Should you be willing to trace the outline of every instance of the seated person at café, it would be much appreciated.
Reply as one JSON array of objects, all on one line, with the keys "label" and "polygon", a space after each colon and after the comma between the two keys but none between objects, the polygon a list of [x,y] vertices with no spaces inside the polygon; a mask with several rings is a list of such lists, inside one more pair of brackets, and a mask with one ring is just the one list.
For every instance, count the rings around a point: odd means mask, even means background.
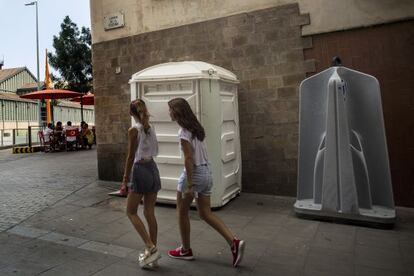
[{"label": "seated person at caf\u00e9", "polygon": [[84,123],[82,127],[81,138],[81,147],[84,148],[89,147],[90,150],[94,141],[94,136],[92,131],[88,128],[88,124],[86,123]]},{"label": "seated person at caf\u00e9", "polygon": [[54,138],[54,142],[56,146],[61,147],[64,141],[64,135],[63,131],[62,122],[58,121],[54,130],[53,136]]},{"label": "seated person at caf\u00e9", "polygon": [[78,137],[78,144],[82,146],[83,148],[83,143],[82,138],[83,140],[82,133],[83,126],[86,122],[85,121],[81,121],[80,123],[80,127],[78,128],[79,132]]},{"label": "seated person at caf\u00e9", "polygon": [[63,130],[62,122],[59,121],[56,123],[55,132],[62,132]]},{"label": "seated person at caf\u00e9", "polygon": [[67,149],[73,149],[73,146],[77,147],[77,137],[79,133],[79,131],[77,127],[73,127],[71,121],[68,121],[66,127],[65,125],[64,131],[66,139],[66,145]]},{"label": "seated person at caf\u00e9", "polygon": [[67,121],[66,125],[64,126],[63,127],[64,132],[68,127],[72,127],[72,122],[71,121]]},{"label": "seated person at caf\u00e9", "polygon": [[48,123],[46,127],[43,131],[44,142],[46,143],[50,142],[50,139],[53,134],[53,127],[52,123]]},{"label": "seated person at caf\u00e9", "polygon": [[81,121],[80,123],[79,132],[82,132],[83,125],[87,122],[84,121]]}]

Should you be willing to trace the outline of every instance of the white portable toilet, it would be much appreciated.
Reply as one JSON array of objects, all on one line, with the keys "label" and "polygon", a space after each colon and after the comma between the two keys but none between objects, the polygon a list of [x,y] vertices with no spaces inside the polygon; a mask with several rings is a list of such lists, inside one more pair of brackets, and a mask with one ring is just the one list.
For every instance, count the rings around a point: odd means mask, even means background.
[{"label": "white portable toilet", "polygon": [[184,168],[184,158],[179,146],[178,131],[179,127],[177,123],[171,121],[169,114],[168,100],[179,97],[187,100],[206,131],[206,141],[213,177],[213,188],[211,198],[211,207],[221,207],[241,192],[241,160],[238,109],[237,86],[239,82],[234,74],[227,70],[218,66],[198,61],[186,61],[184,62],[173,62],[156,65],[133,74],[129,82],[131,87],[131,101],[139,98],[145,101],[149,111],[151,124],[155,127],[159,144],[159,155],[155,160],[159,168],[162,184],[162,188],[158,195],[158,202],[171,203],[175,204],[178,179]]}]

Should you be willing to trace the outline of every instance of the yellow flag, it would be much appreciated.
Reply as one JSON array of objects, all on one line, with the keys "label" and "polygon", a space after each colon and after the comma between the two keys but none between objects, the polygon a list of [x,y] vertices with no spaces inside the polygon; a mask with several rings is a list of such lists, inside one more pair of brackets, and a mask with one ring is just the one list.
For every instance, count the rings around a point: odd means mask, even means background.
[{"label": "yellow flag", "polygon": [[45,79],[44,83],[45,85],[45,89],[53,89],[54,87],[50,76],[48,63],[47,50],[46,48],[45,63]]},{"label": "yellow flag", "polygon": [[[47,54],[47,50],[46,48],[45,61],[45,79],[44,81],[45,89],[53,89],[54,87],[50,76],[48,62]],[[52,113],[51,102],[50,100],[46,100],[46,107],[47,123],[51,123],[52,121]]]}]

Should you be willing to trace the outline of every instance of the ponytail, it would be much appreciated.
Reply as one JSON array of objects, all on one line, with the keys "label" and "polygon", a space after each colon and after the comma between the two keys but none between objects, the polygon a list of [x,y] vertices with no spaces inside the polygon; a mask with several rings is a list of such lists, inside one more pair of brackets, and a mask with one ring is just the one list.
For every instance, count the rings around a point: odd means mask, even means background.
[{"label": "ponytail", "polygon": [[144,101],[140,99],[139,99],[132,101],[130,105],[130,113],[131,115],[135,115],[139,120],[139,121],[143,126],[144,131],[146,135],[150,134],[150,129],[151,127],[149,123],[149,113],[147,109]]}]

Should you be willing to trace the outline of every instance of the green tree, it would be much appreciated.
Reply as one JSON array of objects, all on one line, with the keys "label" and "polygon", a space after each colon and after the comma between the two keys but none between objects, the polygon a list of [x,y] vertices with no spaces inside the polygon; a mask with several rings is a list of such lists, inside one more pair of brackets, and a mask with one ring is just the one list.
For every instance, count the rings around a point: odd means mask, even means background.
[{"label": "green tree", "polygon": [[61,30],[58,36],[53,36],[53,46],[55,49],[55,53],[48,53],[50,65],[57,70],[60,76],[51,75],[54,82],[56,88],[62,88],[85,93],[91,90],[92,86],[92,73],[91,50],[91,36],[89,28],[82,27],[80,32],[76,24],[66,15],[61,26]]}]

